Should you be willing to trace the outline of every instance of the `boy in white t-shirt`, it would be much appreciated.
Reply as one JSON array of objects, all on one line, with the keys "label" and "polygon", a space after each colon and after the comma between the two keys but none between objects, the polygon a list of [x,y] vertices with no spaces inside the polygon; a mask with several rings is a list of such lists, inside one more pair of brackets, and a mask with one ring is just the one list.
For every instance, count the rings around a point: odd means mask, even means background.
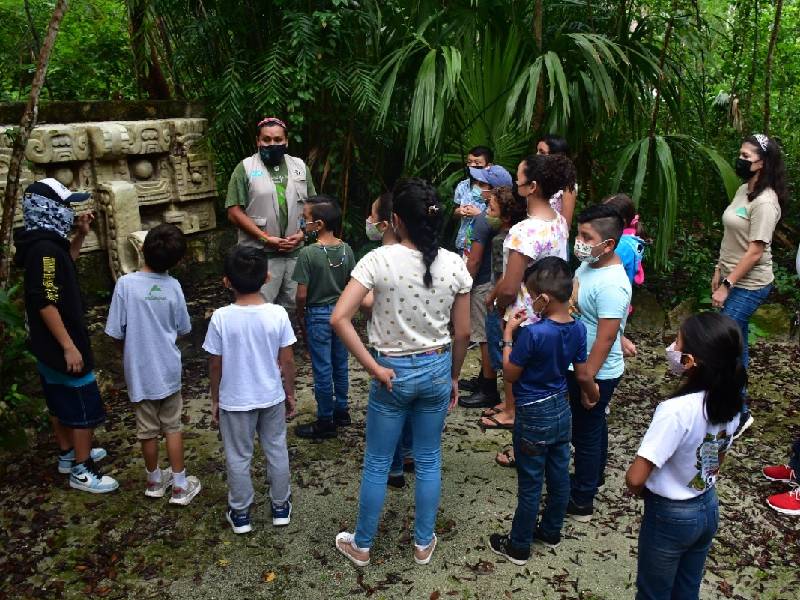
[{"label": "boy in white t-shirt", "polygon": [[223,284],[234,292],[235,302],[216,310],[211,317],[203,348],[212,355],[209,364],[213,421],[219,424],[225,452],[229,493],[226,517],[235,534],[251,532],[250,507],[255,497],[250,471],[254,445],[253,438],[257,434],[266,459],[273,526],[289,525],[291,514],[289,461],[286,439],[286,419],[294,414],[295,403],[294,394],[295,366],[292,347],[296,340],[287,312],[283,307],[265,302],[259,291],[269,279],[267,254],[260,249],[241,245],[234,248],[225,259]]},{"label": "boy in white t-shirt", "polygon": [[[181,354],[176,344],[176,337],[190,333],[191,325],[183,293],[179,282],[167,273],[186,253],[186,241],[180,229],[170,224],[161,224],[148,231],[142,249],[145,263],[141,271],[124,275],[116,283],[105,330],[108,335],[124,343],[124,372],[130,400],[134,403],[138,437],[141,444],[147,474],[146,497],[161,498],[172,487],[170,504],[187,505],[200,492],[201,484],[197,477],[186,475],[181,428],[182,403],[181,390]],[[162,471],[158,466],[159,434],[164,434],[170,467]]]}]

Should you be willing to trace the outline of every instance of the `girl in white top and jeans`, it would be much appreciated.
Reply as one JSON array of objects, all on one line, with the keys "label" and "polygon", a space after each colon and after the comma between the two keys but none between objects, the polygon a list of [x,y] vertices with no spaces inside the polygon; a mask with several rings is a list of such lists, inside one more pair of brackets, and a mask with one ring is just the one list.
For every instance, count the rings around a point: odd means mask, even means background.
[{"label": "girl in white top and jeans", "polygon": [[[438,246],[443,211],[434,187],[419,179],[399,180],[394,189],[392,225],[400,242],[373,250],[357,264],[331,318],[333,327],[350,351],[372,376],[367,414],[366,445],[360,494],[359,513],[354,533],[343,532],[336,536],[336,548],[357,566],[366,566],[385,498],[387,477],[397,443],[407,415],[412,422],[416,482],[415,491],[416,507],[414,560],[421,565],[430,562],[437,539],[433,530],[439,503],[441,482],[441,435],[446,414],[458,397],[458,379],[468,343],[470,331],[469,292],[473,283],[462,258]],[[369,335],[372,352],[366,349],[350,321],[371,289],[375,293]],[[449,328],[451,321],[455,335],[451,338]]]},{"label": "girl in white top and jeans", "polygon": [[666,350],[671,371],[683,375],[685,380],[677,394],[659,405],[626,477],[628,488],[634,493],[643,496],[645,504],[638,550],[637,600],[672,599],[690,600],[698,598],[706,558],[718,526],[719,508],[715,486],[723,459],[733,440],[743,402],[741,392],[747,380],[742,362],[743,344],[739,327],[729,316],[708,312],[689,317],[682,325],[676,342]]}]

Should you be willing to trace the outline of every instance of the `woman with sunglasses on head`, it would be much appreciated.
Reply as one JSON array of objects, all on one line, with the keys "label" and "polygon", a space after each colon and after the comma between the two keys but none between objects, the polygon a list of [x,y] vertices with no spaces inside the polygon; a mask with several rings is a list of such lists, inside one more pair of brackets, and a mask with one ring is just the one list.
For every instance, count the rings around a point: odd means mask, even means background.
[{"label": "woman with sunglasses on head", "polygon": [[[776,140],[762,134],[754,134],[743,141],[736,164],[736,173],[744,182],[722,215],[724,230],[719,257],[712,280],[712,305],[733,319],[741,329],[743,341],[743,365],[746,370],[749,365],[748,338],[749,321],[754,312],[768,297],[774,280],[771,245],[774,232],[781,215],[781,208],[788,199],[785,167],[780,147]],[[736,437],[741,434],[754,422],[746,402]]]}]

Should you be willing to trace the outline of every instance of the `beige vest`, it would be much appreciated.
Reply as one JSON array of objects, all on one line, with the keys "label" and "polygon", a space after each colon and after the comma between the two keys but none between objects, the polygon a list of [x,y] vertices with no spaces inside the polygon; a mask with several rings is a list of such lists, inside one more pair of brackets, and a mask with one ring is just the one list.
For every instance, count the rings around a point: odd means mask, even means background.
[{"label": "beige vest", "polygon": [[[307,198],[307,167],[301,159],[288,155],[284,156],[288,172],[288,178],[285,191],[288,212],[287,229],[281,235],[278,212],[277,190],[269,172],[269,168],[264,165],[259,154],[259,152],[243,160],[243,164],[248,181],[248,204],[245,211],[260,229],[272,236],[285,237],[299,232],[299,222],[303,212],[303,205]],[[263,248],[263,242],[256,240],[239,229],[238,236],[238,243]]]}]

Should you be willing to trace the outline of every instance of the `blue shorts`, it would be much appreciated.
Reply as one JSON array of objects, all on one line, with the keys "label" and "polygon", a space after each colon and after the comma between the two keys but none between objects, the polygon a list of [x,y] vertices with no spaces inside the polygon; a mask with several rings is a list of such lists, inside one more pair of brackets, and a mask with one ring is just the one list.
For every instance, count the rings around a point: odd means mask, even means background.
[{"label": "blue shorts", "polygon": [[71,386],[58,383],[48,383],[43,375],[41,380],[46,403],[50,414],[56,417],[62,425],[75,429],[91,429],[102,423],[105,419],[105,414],[97,382],[93,380],[80,386]]}]

